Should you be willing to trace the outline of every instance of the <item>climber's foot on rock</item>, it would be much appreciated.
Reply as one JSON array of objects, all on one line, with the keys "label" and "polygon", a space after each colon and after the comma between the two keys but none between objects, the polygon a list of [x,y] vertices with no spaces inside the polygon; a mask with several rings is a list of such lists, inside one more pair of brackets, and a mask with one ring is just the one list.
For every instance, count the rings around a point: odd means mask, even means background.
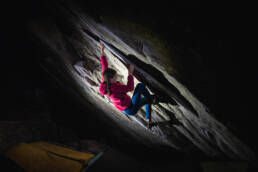
[{"label": "climber's foot on rock", "polygon": [[151,104],[158,104],[160,100],[159,100],[158,96],[157,96],[153,94],[153,95],[150,96],[152,97]]},{"label": "climber's foot on rock", "polygon": [[147,119],[147,126],[149,130],[152,126],[152,120],[151,119]]}]

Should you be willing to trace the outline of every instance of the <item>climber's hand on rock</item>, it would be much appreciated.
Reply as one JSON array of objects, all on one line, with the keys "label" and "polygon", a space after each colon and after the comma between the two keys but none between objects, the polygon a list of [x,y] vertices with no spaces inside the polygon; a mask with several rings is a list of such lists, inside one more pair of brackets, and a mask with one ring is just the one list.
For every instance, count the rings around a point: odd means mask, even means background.
[{"label": "climber's hand on rock", "polygon": [[131,63],[128,70],[129,72],[129,74],[133,74],[134,69],[134,65],[132,64]]},{"label": "climber's hand on rock", "polygon": [[101,42],[100,44],[100,49],[103,50],[104,50],[104,46]]}]

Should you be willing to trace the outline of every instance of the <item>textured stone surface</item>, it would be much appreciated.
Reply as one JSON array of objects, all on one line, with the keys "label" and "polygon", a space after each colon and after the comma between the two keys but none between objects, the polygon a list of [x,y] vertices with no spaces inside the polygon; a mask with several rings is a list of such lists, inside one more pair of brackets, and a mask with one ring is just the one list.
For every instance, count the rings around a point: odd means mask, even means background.
[{"label": "textured stone surface", "polygon": [[[128,30],[127,24],[132,25],[130,22],[117,26],[111,22],[116,19],[108,18],[100,23],[98,22],[84,11],[70,3],[54,3],[48,6],[52,14],[51,18],[34,21],[30,21],[29,28],[35,35],[36,41],[41,48],[49,52],[42,60],[42,67],[47,71],[62,85],[69,88],[74,93],[81,96],[85,105],[92,109],[96,109],[96,114],[88,114],[91,115],[97,115],[107,121],[111,120],[119,126],[119,128],[127,133],[137,141],[148,146],[159,145],[168,145],[178,150],[187,151],[198,148],[199,150],[212,157],[228,157],[232,159],[238,159],[247,160],[251,162],[255,161],[255,155],[246,145],[232,134],[223,124],[219,122],[204,104],[188,90],[186,85],[182,85],[177,79],[177,69],[171,53],[167,51],[161,41],[157,39],[153,35],[149,35],[144,34],[144,29],[137,25],[132,30]],[[106,47],[105,52],[108,58],[109,66],[117,71],[119,76],[118,81],[125,83],[128,74],[127,67],[120,58],[135,64],[135,85],[141,81],[147,86],[151,93],[159,95],[163,100],[160,104],[151,106],[153,110],[152,117],[155,124],[150,131],[145,128],[143,118],[146,110],[142,108],[135,117],[127,117],[122,112],[118,111],[106,97],[102,97],[98,91],[98,87],[101,81],[101,74],[100,55],[98,38],[105,41],[122,53],[120,57],[111,53]],[[132,59],[128,57],[129,53],[130,54],[134,55]],[[133,92],[128,93],[131,97]]]}]

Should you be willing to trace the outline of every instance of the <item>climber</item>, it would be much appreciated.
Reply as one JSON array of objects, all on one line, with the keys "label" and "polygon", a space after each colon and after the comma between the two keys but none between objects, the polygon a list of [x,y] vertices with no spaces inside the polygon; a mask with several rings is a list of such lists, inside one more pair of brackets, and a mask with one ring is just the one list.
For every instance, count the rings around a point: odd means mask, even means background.
[{"label": "climber", "polygon": [[[133,78],[134,65],[130,64],[128,71],[127,85],[124,85],[117,81],[117,74],[115,70],[111,68],[108,68],[108,62],[105,55],[104,54],[104,46],[101,42],[100,45],[101,53],[102,75],[102,81],[99,88],[99,92],[103,95],[104,95],[108,96],[114,105],[118,110],[122,111],[127,115],[135,115],[140,108],[144,105],[145,105],[146,113],[145,119],[148,123],[148,126],[150,129],[151,125],[151,104],[156,104],[160,101],[156,95],[151,95],[144,84],[142,83],[138,83],[134,89],[134,76]],[[134,92],[132,98],[128,95],[127,96],[127,92],[133,91],[134,90]],[[141,93],[145,97],[141,98]]]}]

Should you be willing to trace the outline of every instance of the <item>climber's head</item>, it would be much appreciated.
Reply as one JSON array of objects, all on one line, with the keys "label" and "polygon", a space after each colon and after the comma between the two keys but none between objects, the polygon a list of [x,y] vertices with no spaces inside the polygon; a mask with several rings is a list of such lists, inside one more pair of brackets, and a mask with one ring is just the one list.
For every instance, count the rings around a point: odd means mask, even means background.
[{"label": "climber's head", "polygon": [[110,68],[108,68],[104,71],[103,75],[104,79],[104,81],[109,82],[107,81],[111,82],[109,83],[116,82],[117,78],[117,73],[114,69]]},{"label": "climber's head", "polygon": [[104,82],[107,83],[107,88],[106,86],[107,90],[106,90],[110,96],[111,93],[110,90],[110,83],[116,82],[117,80],[117,73],[114,69],[110,68],[106,68],[108,69],[105,69],[104,73],[103,71]]}]

